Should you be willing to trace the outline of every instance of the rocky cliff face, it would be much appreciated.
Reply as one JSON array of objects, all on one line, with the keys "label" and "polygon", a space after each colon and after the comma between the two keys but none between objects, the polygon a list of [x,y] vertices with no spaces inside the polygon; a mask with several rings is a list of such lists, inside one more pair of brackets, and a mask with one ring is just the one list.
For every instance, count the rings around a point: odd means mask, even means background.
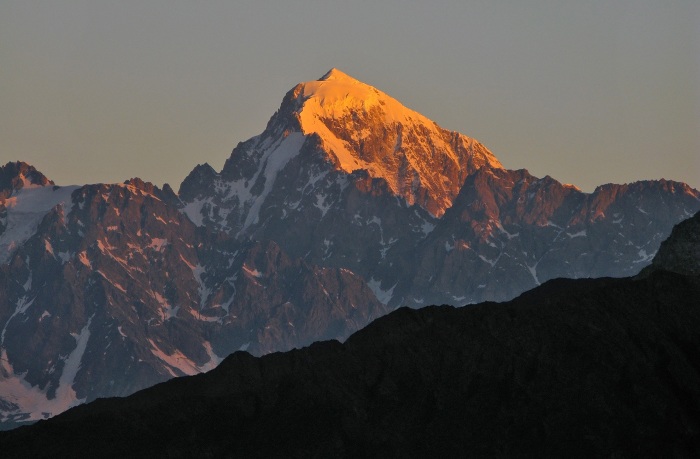
[{"label": "rocky cliff face", "polygon": [[689,216],[698,205],[698,192],[682,183],[667,181],[647,181],[624,185],[603,185],[588,195],[571,186],[563,185],[549,177],[539,179],[524,171],[492,170],[482,169],[468,179],[453,205],[422,244],[416,264],[415,276],[410,282],[407,304],[453,303],[492,300],[507,300],[530,288],[557,277],[575,278],[634,275],[651,261],[661,242],[669,233],[677,220]]},{"label": "rocky cliff face", "polygon": [[[37,419],[59,413],[74,404],[106,396],[125,395],[175,376],[197,373],[214,368],[224,356],[242,348],[260,354],[306,345],[317,339],[343,338],[387,311],[361,278],[344,269],[318,267],[287,256],[273,241],[242,244],[197,228],[179,209],[176,195],[135,178],[123,184],[74,186],[68,199],[45,212],[33,235],[20,245],[0,269],[0,322],[3,326],[0,338],[0,419],[4,423]],[[19,193],[13,198],[18,202],[31,195]]]},{"label": "rocky cliff face", "polygon": [[23,162],[9,162],[0,168],[0,200],[4,200],[11,196],[13,193],[25,188],[43,187],[55,184],[32,166]]}]

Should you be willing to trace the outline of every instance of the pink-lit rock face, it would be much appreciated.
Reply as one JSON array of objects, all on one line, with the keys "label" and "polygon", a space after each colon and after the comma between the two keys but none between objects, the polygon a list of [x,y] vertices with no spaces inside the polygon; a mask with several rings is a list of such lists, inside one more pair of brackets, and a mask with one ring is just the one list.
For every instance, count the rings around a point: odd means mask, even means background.
[{"label": "pink-lit rock face", "polygon": [[135,178],[123,184],[75,186],[67,201],[46,211],[32,236],[23,242],[0,271],[0,352],[0,422],[36,420],[59,413],[76,404],[106,396],[125,395],[169,378],[211,370],[227,355],[242,348],[259,355],[309,344],[318,339],[341,339],[388,311],[359,275],[337,268],[322,268],[288,256],[272,241],[239,244],[229,238],[201,232],[178,208],[176,195]]}]

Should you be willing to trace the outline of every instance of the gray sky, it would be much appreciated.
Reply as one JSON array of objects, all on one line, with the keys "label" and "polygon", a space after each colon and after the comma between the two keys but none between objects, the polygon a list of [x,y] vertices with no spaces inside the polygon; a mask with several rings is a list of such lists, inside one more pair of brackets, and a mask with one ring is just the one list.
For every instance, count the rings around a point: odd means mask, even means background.
[{"label": "gray sky", "polygon": [[547,175],[590,191],[598,184],[662,178],[684,181],[700,189],[700,2],[693,0],[493,0],[424,2],[405,1],[204,1],[0,0],[0,162],[24,159],[60,185],[120,181],[136,176],[160,185],[167,181],[176,189],[195,164],[208,162],[219,171],[235,144],[260,133],[288,90],[299,82],[317,79],[333,66],[381,90],[447,128],[481,140],[509,169],[525,168],[538,177]]}]

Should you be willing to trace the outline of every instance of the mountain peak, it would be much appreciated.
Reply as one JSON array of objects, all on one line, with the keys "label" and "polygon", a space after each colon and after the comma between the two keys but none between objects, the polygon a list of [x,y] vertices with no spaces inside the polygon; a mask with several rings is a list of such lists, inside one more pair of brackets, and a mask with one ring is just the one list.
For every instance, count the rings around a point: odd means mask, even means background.
[{"label": "mountain peak", "polygon": [[359,81],[338,69],[334,67],[321,77],[318,81],[330,81],[337,80],[352,81],[359,82]]},{"label": "mountain peak", "polygon": [[54,185],[54,182],[50,180],[46,177],[34,167],[24,162],[18,161],[16,162],[9,162],[3,166],[0,166],[0,196],[8,197],[13,191],[17,191],[23,188],[44,187],[42,186]]},{"label": "mountain peak", "polygon": [[[371,177],[386,179],[393,193],[404,197],[408,204],[418,203],[435,216],[439,216],[449,207],[466,177],[483,166],[503,168],[495,156],[477,141],[461,134],[443,129],[427,117],[405,106],[396,99],[370,85],[357,80],[336,68],[332,68],[321,79],[300,83],[288,95],[291,103],[283,105],[290,108],[280,120],[296,119],[298,130],[305,135],[317,135],[336,168],[349,173],[361,169],[367,170]],[[286,120],[285,125],[279,132],[287,130]]]},{"label": "mountain peak", "polygon": [[325,118],[337,118],[345,116],[350,112],[367,112],[376,107],[380,108],[384,119],[374,121],[383,121],[387,123],[400,123],[412,119],[427,124],[434,124],[431,120],[416,112],[402,105],[399,101],[371,86],[352,77],[334,67],[319,79],[302,83],[296,87],[294,93],[301,108],[298,113],[302,124],[302,131],[316,132],[319,126],[315,126],[314,119]]},{"label": "mountain peak", "polygon": [[[404,198],[406,204],[420,206],[434,216],[441,216],[452,204],[466,178],[482,167],[502,169],[502,165],[494,155],[478,141],[456,132],[443,129],[433,121],[372,86],[358,80],[333,67],[319,79],[300,83],[287,92],[278,111],[270,119],[264,132],[236,147],[221,172],[221,177],[228,181],[241,181],[235,186],[246,191],[238,194],[241,202],[247,202],[252,212],[246,222],[254,222],[263,198],[267,196],[281,172],[300,151],[306,145],[318,154],[325,167],[348,174],[364,169],[371,179],[385,180],[392,195]],[[194,199],[200,186],[183,186],[179,194],[182,200]],[[210,170],[198,183],[213,181],[216,174]],[[262,195],[251,185],[263,176]],[[255,195],[258,203],[252,206]]]}]

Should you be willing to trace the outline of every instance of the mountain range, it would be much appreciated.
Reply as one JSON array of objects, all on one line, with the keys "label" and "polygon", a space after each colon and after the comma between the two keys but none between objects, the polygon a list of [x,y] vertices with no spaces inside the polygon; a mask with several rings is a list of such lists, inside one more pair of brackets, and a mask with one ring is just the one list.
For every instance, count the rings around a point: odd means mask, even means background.
[{"label": "mountain range", "polygon": [[124,398],[102,399],[73,409],[54,418],[0,434],[2,452],[18,457],[499,457],[697,457],[700,452],[700,279],[700,258],[686,256],[689,247],[697,255],[700,248],[700,212],[677,226],[648,269],[634,278],[554,279],[506,303],[484,303],[470,307],[430,306],[418,310],[403,307],[372,323],[342,344],[334,340],[316,343],[306,348],[256,358],[243,351],[230,355],[215,369],[205,374],[174,379]]},{"label": "mountain range", "polygon": [[29,164],[14,161],[0,169],[0,425],[47,418],[77,404],[101,397],[123,396],[171,378],[214,369],[227,355],[239,350],[258,356],[303,346],[319,340],[344,339],[367,324],[401,306],[418,307],[430,304],[464,305],[485,301],[506,301],[551,279],[633,275],[648,265],[675,224],[700,210],[700,193],[685,184],[664,180],[602,185],[590,194],[549,177],[536,178],[524,170],[506,170],[491,152],[476,140],[444,129],[380,91],[334,69],[318,80],[299,84],[288,92],[262,134],[237,145],[219,173],[207,164],[197,165],[175,192],[168,184],[160,188],[135,177],[121,184],[58,186]]}]

